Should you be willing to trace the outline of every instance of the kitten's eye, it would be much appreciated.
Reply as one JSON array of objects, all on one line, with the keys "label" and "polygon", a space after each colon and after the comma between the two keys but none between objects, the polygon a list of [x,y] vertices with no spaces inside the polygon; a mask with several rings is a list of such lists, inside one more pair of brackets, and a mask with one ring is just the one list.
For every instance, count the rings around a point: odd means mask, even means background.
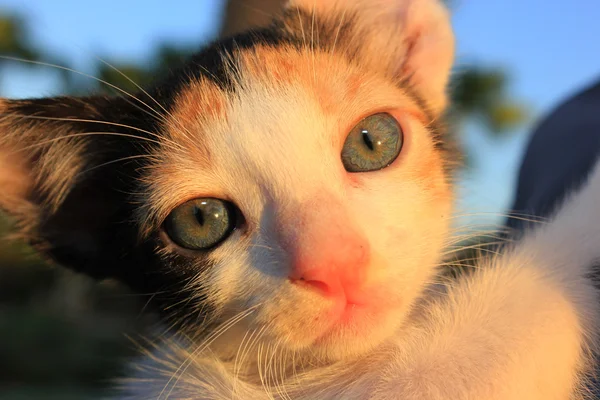
[{"label": "kitten's eye", "polygon": [[342,162],[345,168],[349,172],[365,172],[378,170],[389,166],[398,156],[402,147],[403,141],[403,133],[401,127],[394,117],[387,113],[378,113],[365,118],[354,127],[349,134],[344,144],[341,155]]},{"label": "kitten's eye", "polygon": [[236,214],[234,206],[230,203],[225,201],[213,198],[202,198],[189,201],[179,206],[172,211],[165,221],[164,228],[169,237],[178,245],[184,248],[192,250],[205,250],[215,246],[227,238],[234,229]]}]

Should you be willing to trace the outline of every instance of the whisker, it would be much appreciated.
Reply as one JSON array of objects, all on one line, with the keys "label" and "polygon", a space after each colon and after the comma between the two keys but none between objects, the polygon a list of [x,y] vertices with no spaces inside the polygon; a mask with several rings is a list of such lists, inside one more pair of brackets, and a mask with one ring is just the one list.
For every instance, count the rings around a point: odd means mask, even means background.
[{"label": "whisker", "polygon": [[79,177],[94,170],[113,164],[121,162],[126,161],[137,159],[149,158],[149,156],[145,154],[141,154],[143,155],[134,155],[120,158],[96,165],[92,167],[79,172],[75,177]]},{"label": "whisker", "polygon": [[269,378],[269,382],[273,382],[270,385],[278,395],[278,396],[283,397],[280,390],[280,385],[277,376],[276,371],[277,359],[276,355],[279,348],[280,342],[279,340],[272,346],[272,350],[267,365],[268,365],[267,370]]},{"label": "whisker", "polygon": [[[281,382],[279,386],[279,390],[282,398],[288,400],[292,400],[292,398],[288,392],[287,383],[287,375],[288,375],[287,371],[289,367],[288,356],[289,350],[283,347],[283,354],[280,350],[279,364],[280,366],[279,370],[279,374],[281,379]],[[281,339],[280,344],[284,344],[283,339]]]},{"label": "whisker", "polygon": [[265,249],[271,251],[275,251],[275,248],[272,247],[267,245],[257,244],[250,244],[250,247],[257,248]]},{"label": "whisker", "polygon": [[306,37],[305,33],[299,8],[297,8],[297,12],[298,22],[299,22],[302,35],[303,42],[303,46],[306,47]]},{"label": "whisker", "polygon": [[251,341],[254,335],[257,331],[257,329],[253,329],[251,330],[247,330],[242,339],[239,346],[234,359],[233,368],[233,379],[232,394],[232,398],[235,398],[235,394],[237,389],[237,384],[240,377],[243,360],[242,356],[243,356],[246,345]]},{"label": "whisker", "polygon": [[[261,383],[262,387],[269,399],[276,400],[269,389],[267,372],[268,364],[267,366],[266,354],[268,351],[268,347],[265,348],[265,344],[260,342],[258,352],[258,368],[259,376]],[[262,365],[261,361],[264,358],[260,355],[263,353],[263,348],[265,352],[264,362],[265,360],[265,371],[262,370]]]},{"label": "whisker", "polygon": [[476,233],[474,234],[470,234],[460,235],[453,237],[449,237],[445,243],[445,248],[463,248],[466,246],[477,244],[481,244],[485,245],[492,241],[498,241],[502,242],[511,240],[510,238],[505,236],[492,233]]},{"label": "whisker", "polygon": [[82,132],[80,133],[69,134],[58,137],[53,138],[38,142],[32,145],[27,146],[14,151],[14,153],[17,153],[33,149],[64,140],[72,138],[80,137],[95,136],[108,136],[125,137],[137,139],[148,142],[158,144],[162,144],[156,140],[151,139],[140,136],[115,132]]},{"label": "whisker", "polygon": [[450,234],[449,241],[459,242],[460,241],[464,241],[465,239],[474,238],[478,239],[485,238],[500,238],[504,236],[501,234],[505,232],[501,231],[497,231],[470,232],[462,234]]},{"label": "whisker", "polygon": [[334,54],[335,52],[336,47],[338,39],[342,26],[343,26],[347,10],[346,6],[345,8],[344,6],[344,10],[341,16],[340,21],[336,29],[336,32],[334,37],[334,41],[332,47],[331,54]]},{"label": "whisker", "polygon": [[165,121],[164,116],[159,113],[158,112],[136,96],[117,86],[94,76],[74,69],[59,65],[40,61],[29,60],[17,57],[0,55],[0,59],[4,59],[48,67],[55,68],[66,71],[95,80],[135,100],[143,105],[147,108],[146,112],[150,115],[160,120]]},{"label": "whisker", "polygon": [[148,299],[144,304],[138,314],[136,318],[137,319],[139,320],[145,312],[151,303],[152,301],[157,295],[165,293],[162,291],[156,291],[150,295]]},{"label": "whisker", "polygon": [[315,39],[314,35],[315,15],[316,14],[315,9],[316,5],[314,1],[313,4],[312,14],[311,27],[311,48],[310,46],[312,59],[313,78],[313,82],[316,82],[316,78],[315,57]]},{"label": "whisker", "polygon": [[465,250],[474,249],[480,250],[487,253],[491,253],[497,255],[501,254],[500,253],[496,251],[490,249],[486,249],[485,246],[489,246],[497,244],[502,244],[505,242],[501,241],[494,241],[496,242],[491,242],[462,247],[449,251],[442,253],[443,257],[451,254],[455,254]]},{"label": "whisker", "polygon": [[462,247],[466,245],[471,244],[474,242],[487,242],[490,240],[508,240],[504,232],[497,232],[490,231],[486,232],[476,232],[464,234],[452,235],[448,237],[445,243],[446,247]]},{"label": "whisker", "polygon": [[177,374],[178,376],[165,397],[165,400],[169,398],[170,395],[183,375],[187,370],[188,367],[192,364],[195,357],[209,346],[220,336],[237,323],[255,311],[262,303],[256,305],[235,315],[222,324],[208,336],[202,344],[201,344],[193,351],[190,354],[177,370],[173,374],[163,388],[158,397],[159,400],[163,394]]},{"label": "whisker", "polygon": [[[9,116],[26,119],[43,120],[54,121],[73,122],[94,123],[120,127],[140,132],[162,140],[167,140],[167,143],[173,146],[176,146],[176,149],[184,150],[183,146],[173,141],[166,139],[162,136],[156,133],[137,127],[125,124],[108,121],[104,121],[88,119],[61,117],[47,117],[43,116],[29,115],[6,113],[0,113],[3,116]],[[156,143],[164,144],[157,140]],[[137,138],[141,138],[143,137],[132,136]]]},{"label": "whisker", "polygon": [[191,132],[178,120],[159,102],[144,89],[138,84],[128,76],[120,70],[111,64],[101,58],[97,57],[97,59],[122,76],[150,99],[167,115],[172,118],[174,122],[177,122],[181,131],[186,133],[191,136]]},{"label": "whisker", "polygon": [[458,213],[448,218],[451,219],[457,219],[469,217],[485,216],[494,217],[501,217],[511,219],[522,220],[528,222],[544,222],[550,220],[547,218],[524,213],[512,212],[500,213],[502,212],[475,212],[473,213]]}]

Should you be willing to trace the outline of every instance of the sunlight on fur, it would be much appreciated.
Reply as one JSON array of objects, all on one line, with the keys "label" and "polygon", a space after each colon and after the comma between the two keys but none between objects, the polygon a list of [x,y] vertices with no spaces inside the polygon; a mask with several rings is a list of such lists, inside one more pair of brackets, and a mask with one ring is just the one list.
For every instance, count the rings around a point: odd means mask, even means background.
[{"label": "sunlight on fur", "polygon": [[565,203],[552,220],[538,223],[521,241],[511,244],[498,232],[487,235],[503,247],[487,247],[478,264],[461,276],[445,276],[444,269],[455,252],[484,246],[463,244],[480,233],[471,226],[455,229],[456,215],[452,215],[454,168],[461,160],[444,128],[448,81],[455,48],[447,10],[438,0],[292,0],[270,26],[213,44],[154,87],[113,97],[99,96],[0,101],[0,206],[16,219],[19,235],[57,263],[97,278],[116,277],[142,293],[149,293],[164,322],[155,337],[141,343],[142,353],[120,385],[119,399],[550,399],[585,398],[585,384],[591,373],[598,321],[598,293],[589,276],[600,254],[596,205],[600,199],[600,166],[593,172],[587,185]]}]

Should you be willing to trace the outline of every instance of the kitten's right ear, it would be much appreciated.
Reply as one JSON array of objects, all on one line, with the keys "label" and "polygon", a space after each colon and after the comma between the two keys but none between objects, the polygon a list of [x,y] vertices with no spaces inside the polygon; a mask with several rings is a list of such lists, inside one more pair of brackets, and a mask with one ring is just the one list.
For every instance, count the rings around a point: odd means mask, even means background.
[{"label": "kitten's right ear", "polygon": [[56,262],[96,277],[115,276],[127,270],[118,264],[127,259],[124,254],[133,247],[135,236],[130,216],[131,201],[128,197],[134,190],[135,172],[139,165],[136,157],[142,158],[145,141],[138,131],[125,127],[136,123],[125,119],[135,115],[135,109],[121,98],[93,97],[83,98],[62,97],[30,100],[0,100],[0,208],[14,219],[18,234]]},{"label": "kitten's right ear", "polygon": [[[382,71],[393,79],[409,83],[435,114],[441,112],[447,104],[447,85],[454,56],[454,39],[448,11],[441,0],[290,0],[288,4],[289,14],[289,23],[294,23],[303,41],[312,40],[316,46],[326,45],[334,49],[345,51],[357,62],[366,65],[369,69]],[[302,22],[297,22],[303,14],[309,16]]]}]

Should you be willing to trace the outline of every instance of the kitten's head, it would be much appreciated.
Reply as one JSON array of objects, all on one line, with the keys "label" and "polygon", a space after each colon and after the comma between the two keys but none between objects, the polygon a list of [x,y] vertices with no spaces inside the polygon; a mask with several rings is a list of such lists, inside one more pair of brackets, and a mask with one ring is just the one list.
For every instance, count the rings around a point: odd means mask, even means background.
[{"label": "kitten's head", "polygon": [[12,214],[24,236],[55,261],[97,277],[117,277],[143,292],[155,292],[162,311],[180,321],[188,333],[240,316],[227,341],[236,347],[245,332],[254,330],[283,347],[336,359],[368,350],[389,336],[398,326],[433,273],[447,233],[451,199],[444,136],[436,127],[446,104],[446,87],[454,47],[446,10],[435,0],[294,0],[270,27],[227,39],[206,49],[166,81],[135,96],[44,99],[0,102],[0,206]]}]

